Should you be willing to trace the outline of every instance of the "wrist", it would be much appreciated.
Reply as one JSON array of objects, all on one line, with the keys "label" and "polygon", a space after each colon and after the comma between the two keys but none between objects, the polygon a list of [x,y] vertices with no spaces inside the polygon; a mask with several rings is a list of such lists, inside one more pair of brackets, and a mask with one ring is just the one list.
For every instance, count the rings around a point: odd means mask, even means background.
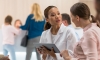
[{"label": "wrist", "polygon": [[71,60],[71,57],[69,55],[68,57],[64,57],[65,60]]},{"label": "wrist", "polygon": [[51,52],[47,53],[55,59],[53,60],[57,60],[57,57],[55,53],[52,54]]},{"label": "wrist", "polygon": [[42,56],[43,60],[45,60],[47,56],[47,54],[43,54]]}]

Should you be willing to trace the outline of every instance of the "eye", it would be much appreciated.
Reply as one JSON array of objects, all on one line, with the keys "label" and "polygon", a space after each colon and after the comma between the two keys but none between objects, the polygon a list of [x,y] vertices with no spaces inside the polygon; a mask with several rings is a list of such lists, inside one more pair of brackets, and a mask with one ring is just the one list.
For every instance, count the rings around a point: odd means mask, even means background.
[{"label": "eye", "polygon": [[51,14],[51,16],[56,16],[53,14]]},{"label": "eye", "polygon": [[57,14],[60,15],[60,13]]}]

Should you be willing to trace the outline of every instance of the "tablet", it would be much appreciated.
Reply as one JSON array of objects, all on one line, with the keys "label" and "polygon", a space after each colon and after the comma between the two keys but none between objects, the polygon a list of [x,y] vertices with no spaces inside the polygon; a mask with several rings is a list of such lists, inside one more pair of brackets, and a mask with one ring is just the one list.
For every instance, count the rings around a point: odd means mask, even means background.
[{"label": "tablet", "polygon": [[34,43],[34,44],[36,48],[40,48],[40,46],[44,46],[49,50],[53,49],[52,48],[53,46],[54,50],[55,53],[60,53],[59,49],[57,48],[55,44],[45,43]]}]

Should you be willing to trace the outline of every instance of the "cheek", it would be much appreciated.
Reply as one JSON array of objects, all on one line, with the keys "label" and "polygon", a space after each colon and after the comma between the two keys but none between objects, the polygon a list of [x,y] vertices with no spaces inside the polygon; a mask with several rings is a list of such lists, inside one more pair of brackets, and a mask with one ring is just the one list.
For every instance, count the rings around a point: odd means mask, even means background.
[{"label": "cheek", "polygon": [[78,23],[74,17],[72,20],[72,21],[76,26]]},{"label": "cheek", "polygon": [[75,23],[75,19],[73,18],[72,17],[72,22]]}]

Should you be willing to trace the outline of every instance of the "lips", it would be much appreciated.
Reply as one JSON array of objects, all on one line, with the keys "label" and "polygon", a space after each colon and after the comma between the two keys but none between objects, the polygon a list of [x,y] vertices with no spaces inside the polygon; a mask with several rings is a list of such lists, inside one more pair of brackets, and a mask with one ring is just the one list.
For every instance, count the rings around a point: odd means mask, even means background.
[{"label": "lips", "polygon": [[56,20],[56,22],[59,22],[61,20]]}]

